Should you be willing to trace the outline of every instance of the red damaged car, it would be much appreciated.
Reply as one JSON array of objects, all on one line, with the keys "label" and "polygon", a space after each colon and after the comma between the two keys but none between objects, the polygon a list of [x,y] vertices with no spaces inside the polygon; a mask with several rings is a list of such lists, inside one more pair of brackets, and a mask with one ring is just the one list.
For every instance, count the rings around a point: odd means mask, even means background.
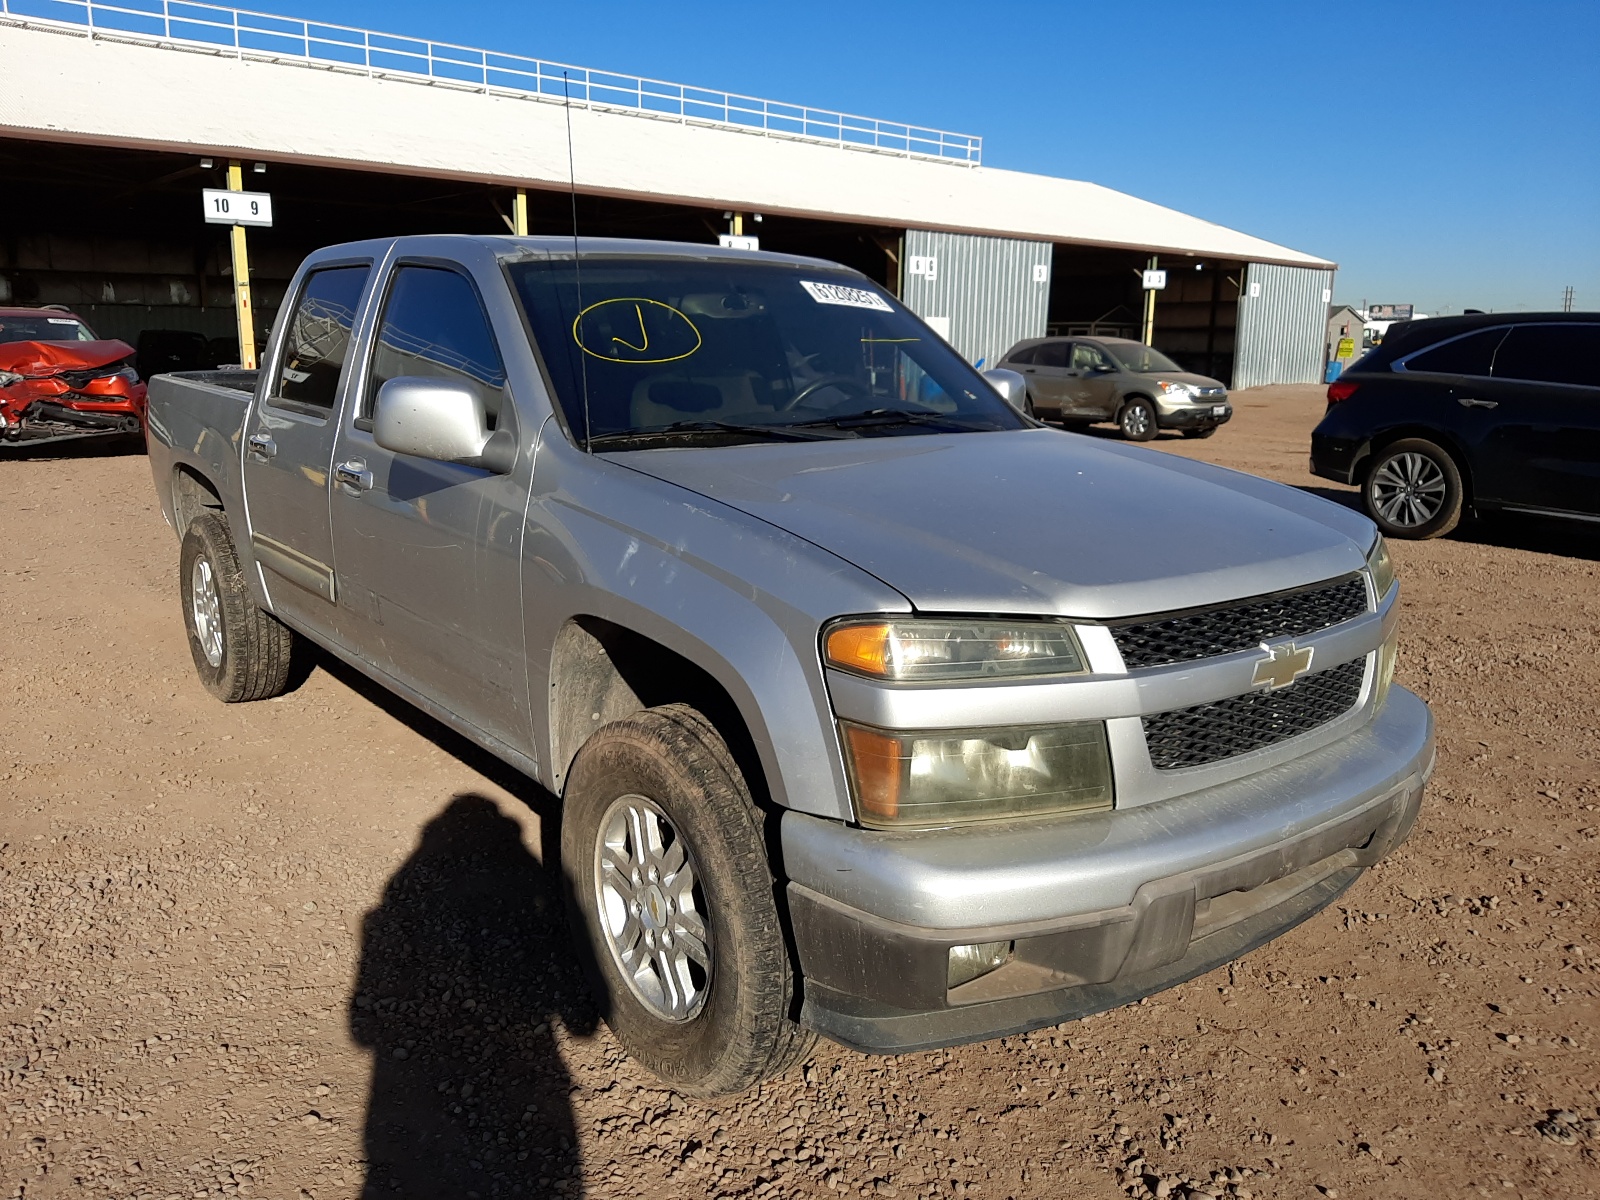
[{"label": "red damaged car", "polygon": [[57,308],[0,308],[0,449],[87,437],[140,433],[146,408],[146,387],[133,367],[134,348],[119,340],[102,340],[72,312]]}]

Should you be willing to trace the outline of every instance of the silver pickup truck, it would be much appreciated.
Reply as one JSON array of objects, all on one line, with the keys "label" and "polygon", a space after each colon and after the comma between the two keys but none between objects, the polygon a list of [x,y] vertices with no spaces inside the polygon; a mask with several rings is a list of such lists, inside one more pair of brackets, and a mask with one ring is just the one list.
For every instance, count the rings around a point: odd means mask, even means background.
[{"label": "silver pickup truck", "polygon": [[180,536],[184,617],[199,677],[224,702],[283,692],[297,638],[320,645],[527,774],[561,799],[562,874],[599,1009],[627,1050],[683,1093],[738,1092],[802,1059],[818,1032],[860,1050],[895,1052],[959,1043],[1061,1022],[1132,1001],[1237,957],[1319,911],[1409,834],[1433,763],[1432,717],[1422,701],[1393,683],[1399,591],[1384,543],[1364,516],[1291,488],[1187,460],[1052,429],[1028,418],[892,297],[861,275],[819,260],[665,243],[435,236],[346,244],[314,253],[293,279],[259,372],[158,376],[149,391],[149,457],[164,513]]}]

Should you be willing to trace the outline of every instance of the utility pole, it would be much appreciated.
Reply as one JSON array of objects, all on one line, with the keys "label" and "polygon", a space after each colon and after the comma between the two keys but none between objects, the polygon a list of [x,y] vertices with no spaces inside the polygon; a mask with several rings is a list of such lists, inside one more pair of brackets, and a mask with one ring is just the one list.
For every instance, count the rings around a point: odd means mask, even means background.
[{"label": "utility pole", "polygon": [[[1156,288],[1146,288],[1144,296],[1143,334],[1142,341],[1148,346],[1153,345],[1153,332],[1156,302]],[[1158,269],[1158,260],[1157,256],[1151,256],[1148,262],[1148,269],[1154,271]]]},{"label": "utility pole", "polygon": [[[244,225],[234,224],[231,230],[232,260],[236,300],[236,312],[240,350],[240,363],[246,369],[255,369],[257,365],[246,234]],[[243,192],[241,163],[236,159],[229,162],[227,177],[227,190],[235,192]]]},{"label": "utility pole", "polygon": [[527,194],[525,189],[519,187],[515,192],[513,203],[513,232],[515,236],[524,237],[528,236],[527,203]]},{"label": "utility pole", "polygon": [[1572,313],[1575,295],[1573,286],[1569,285],[1564,289],[1562,311]]}]

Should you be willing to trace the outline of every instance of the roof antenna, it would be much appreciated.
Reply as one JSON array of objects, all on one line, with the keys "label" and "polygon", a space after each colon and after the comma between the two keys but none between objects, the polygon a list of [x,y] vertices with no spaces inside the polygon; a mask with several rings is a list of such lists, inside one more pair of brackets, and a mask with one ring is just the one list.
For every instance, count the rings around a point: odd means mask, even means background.
[{"label": "roof antenna", "polygon": [[584,450],[592,454],[587,367],[587,353],[581,342],[581,321],[585,311],[581,287],[581,268],[579,256],[578,216],[573,145],[573,140],[568,71],[563,70],[563,91],[569,164],[569,192],[571,204],[572,235],[578,315],[574,323],[574,340],[578,341],[580,352],[580,366],[584,421]]}]

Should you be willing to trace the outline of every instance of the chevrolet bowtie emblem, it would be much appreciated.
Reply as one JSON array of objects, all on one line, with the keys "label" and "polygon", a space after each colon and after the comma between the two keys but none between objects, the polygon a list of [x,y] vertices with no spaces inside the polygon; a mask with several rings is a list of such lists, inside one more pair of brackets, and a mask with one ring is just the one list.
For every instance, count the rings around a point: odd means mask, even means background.
[{"label": "chevrolet bowtie emblem", "polygon": [[1313,656],[1313,647],[1300,649],[1290,643],[1273,648],[1262,642],[1262,649],[1267,650],[1267,658],[1257,661],[1252,678],[1252,685],[1274,691],[1288,686],[1310,669]]}]

